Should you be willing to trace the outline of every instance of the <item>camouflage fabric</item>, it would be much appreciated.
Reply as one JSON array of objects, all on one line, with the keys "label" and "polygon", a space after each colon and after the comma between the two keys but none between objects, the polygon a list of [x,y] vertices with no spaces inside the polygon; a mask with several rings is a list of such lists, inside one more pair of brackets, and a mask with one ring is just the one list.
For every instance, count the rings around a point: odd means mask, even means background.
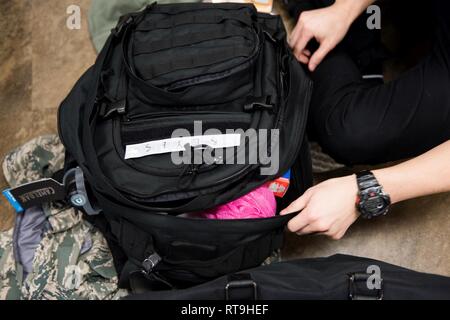
[{"label": "camouflage fabric", "polygon": [[[81,213],[72,208],[66,207],[58,207],[55,203],[42,206],[51,228],[44,235],[35,253],[33,263],[33,271],[23,279],[20,265],[14,258],[12,238],[12,230],[0,234],[0,299],[117,299],[127,294],[127,290],[120,290],[117,286],[117,276],[110,251],[102,234],[90,224],[82,219]],[[64,160],[64,150],[57,136],[51,135],[36,138],[8,154],[3,163],[4,176],[12,187],[24,183],[51,176],[55,172],[62,168]]]},{"label": "camouflage fabric", "polygon": [[8,299],[12,299],[16,300],[20,298],[20,290],[19,285],[17,281],[16,274],[16,269],[14,257],[13,252],[12,237],[13,231],[12,229],[5,232],[0,232],[0,299],[3,300]]},{"label": "camouflage fabric", "polygon": [[3,172],[6,179],[10,186],[14,187],[24,183],[34,181],[39,179],[51,177],[54,172],[62,169],[64,162],[64,147],[60,142],[58,136],[54,135],[48,135],[36,138],[9,153],[5,158],[3,162]]}]

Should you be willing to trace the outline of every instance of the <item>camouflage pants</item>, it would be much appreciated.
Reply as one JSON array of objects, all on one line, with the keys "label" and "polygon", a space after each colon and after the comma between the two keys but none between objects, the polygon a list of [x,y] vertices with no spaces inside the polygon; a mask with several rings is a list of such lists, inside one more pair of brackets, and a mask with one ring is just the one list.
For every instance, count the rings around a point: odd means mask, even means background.
[{"label": "camouflage pants", "polygon": [[[31,272],[24,275],[23,268],[15,258],[12,230],[0,233],[0,299],[116,299],[126,295],[127,291],[117,289],[117,276],[110,251],[105,240],[100,232],[81,218],[81,214],[72,208],[61,208],[52,203],[42,207],[50,228],[42,235],[42,239],[35,250]],[[11,187],[47,177],[51,177],[53,173],[61,169],[64,161],[64,149],[57,136],[50,135],[36,138],[8,154],[3,163],[4,175]]]}]

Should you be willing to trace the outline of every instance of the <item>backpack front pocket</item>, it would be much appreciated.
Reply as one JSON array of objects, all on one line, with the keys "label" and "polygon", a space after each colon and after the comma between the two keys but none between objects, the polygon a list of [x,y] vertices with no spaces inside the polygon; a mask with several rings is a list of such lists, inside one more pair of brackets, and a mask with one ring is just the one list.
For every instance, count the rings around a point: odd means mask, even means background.
[{"label": "backpack front pocket", "polygon": [[[256,12],[250,6],[229,10],[212,8],[208,9],[188,11],[174,18],[170,13],[162,11],[150,11],[148,15],[130,31],[123,43],[123,57],[130,80],[130,91],[146,97],[147,102],[165,105],[176,104],[181,101],[185,104],[216,104],[222,102],[224,96],[230,97],[229,101],[246,95],[253,90],[254,69],[264,41],[260,27],[254,21]],[[229,79],[228,86],[219,86],[223,79]]]},{"label": "backpack front pocket", "polygon": [[[225,112],[209,113],[198,112],[189,114],[165,113],[153,114],[147,118],[125,121],[117,118],[113,120],[106,121],[99,128],[96,135],[100,141],[109,135],[114,140],[111,146],[98,144],[98,155],[100,163],[107,163],[111,170],[104,173],[117,188],[136,197],[149,199],[157,195],[180,191],[184,189],[183,185],[193,189],[203,189],[227,181],[231,181],[247,171],[253,164],[237,162],[241,154],[249,151],[249,141],[246,135],[247,129],[258,128],[261,117],[254,113],[229,113]],[[181,138],[187,138],[179,145],[179,149],[172,149]],[[178,130],[182,130],[184,134],[180,135],[174,134]],[[148,175],[156,178],[148,180]]]}]

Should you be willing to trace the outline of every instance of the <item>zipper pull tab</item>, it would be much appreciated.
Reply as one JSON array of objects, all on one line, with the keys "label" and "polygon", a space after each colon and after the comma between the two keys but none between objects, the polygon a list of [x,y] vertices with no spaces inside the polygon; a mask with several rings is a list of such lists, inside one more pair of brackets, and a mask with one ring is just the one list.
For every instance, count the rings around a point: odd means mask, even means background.
[{"label": "zipper pull tab", "polygon": [[180,177],[179,185],[181,189],[185,189],[188,188],[194,179],[198,172],[200,165],[196,164],[189,164],[181,174]]},{"label": "zipper pull tab", "polygon": [[126,114],[126,100],[118,100],[120,101],[116,101],[109,103],[106,102],[101,104],[99,115],[99,116],[103,118],[107,118],[115,114],[119,115],[123,115]]},{"label": "zipper pull tab", "polygon": [[257,110],[263,110],[271,112],[275,111],[274,110],[274,106],[271,102],[271,98],[272,97],[268,96],[267,97],[253,98],[247,98],[248,102],[244,104],[244,111],[249,112],[251,112]]}]

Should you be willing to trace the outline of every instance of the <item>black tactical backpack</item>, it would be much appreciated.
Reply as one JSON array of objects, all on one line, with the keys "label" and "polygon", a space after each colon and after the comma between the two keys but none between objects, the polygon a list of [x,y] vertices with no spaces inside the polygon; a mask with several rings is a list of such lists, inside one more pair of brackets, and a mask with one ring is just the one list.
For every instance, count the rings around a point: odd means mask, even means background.
[{"label": "black tactical backpack", "polygon": [[[113,31],[94,65],[83,75],[59,109],[59,133],[67,152],[65,171],[72,173],[71,203],[89,215],[102,214],[104,232],[108,237],[121,277],[121,285],[128,286],[136,279],[167,285],[182,287],[206,281],[228,273],[259,265],[273,252],[281,247],[283,230],[291,215],[263,219],[221,220],[193,219],[178,215],[211,208],[235,199],[291,170],[291,183],[288,193],[279,204],[280,208],[299,196],[311,183],[311,168],[305,130],[312,83],[287,47],[285,31],[280,17],[258,13],[253,5],[228,4],[187,4],[151,5],[142,11],[124,16]],[[241,133],[253,129],[256,133],[267,129],[267,137],[259,138],[258,147],[266,150],[270,156],[276,156],[272,150],[279,150],[278,165],[275,172],[262,174],[261,168],[267,168],[267,163],[246,161],[251,157],[252,138],[242,133],[234,143],[224,139],[214,148],[212,138],[222,139],[230,129]],[[199,139],[195,127],[201,121],[203,132],[209,129],[220,130],[220,135],[201,134],[198,144],[189,140],[176,140],[184,149],[161,149],[161,143],[172,137],[174,130],[181,129]],[[176,153],[194,157],[199,152],[210,152],[214,162],[203,162],[175,163],[171,157]],[[228,164],[228,156],[240,153],[247,159],[242,163]]]}]

